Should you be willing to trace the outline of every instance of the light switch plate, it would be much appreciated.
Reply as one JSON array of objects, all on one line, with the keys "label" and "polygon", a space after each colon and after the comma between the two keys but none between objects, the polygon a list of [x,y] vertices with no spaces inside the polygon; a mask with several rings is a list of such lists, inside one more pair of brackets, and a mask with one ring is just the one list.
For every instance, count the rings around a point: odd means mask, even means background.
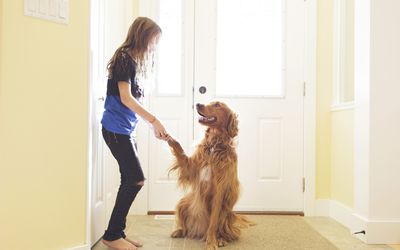
[{"label": "light switch plate", "polygon": [[49,0],[49,15],[53,17],[57,17],[57,16],[59,12],[59,2],[56,0]]},{"label": "light switch plate", "polygon": [[48,0],[39,0],[39,13],[42,15],[46,15],[48,12]]},{"label": "light switch plate", "polygon": [[59,23],[68,24],[69,20],[69,0],[24,0],[24,9],[25,15],[42,19]]}]

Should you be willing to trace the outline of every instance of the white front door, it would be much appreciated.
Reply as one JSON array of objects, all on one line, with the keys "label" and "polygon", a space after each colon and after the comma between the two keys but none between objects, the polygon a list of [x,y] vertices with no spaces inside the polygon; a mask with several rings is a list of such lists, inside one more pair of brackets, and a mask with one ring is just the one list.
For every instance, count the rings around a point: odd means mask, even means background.
[{"label": "white front door", "polygon": [[[190,151],[193,136],[193,125],[192,121],[193,113],[193,74],[194,36],[193,25],[194,5],[193,1],[175,0],[163,1],[159,0],[158,8],[154,8],[153,18],[157,20],[162,29],[162,37],[159,45],[154,89],[149,101],[150,108],[164,123],[171,134],[180,140],[184,148]],[[167,144],[156,139],[151,134],[149,146],[149,211],[172,211],[180,197],[182,197],[182,192],[176,187],[176,177],[172,174],[168,177],[168,171],[169,165],[172,161],[172,156]],[[142,1],[141,4],[151,4],[147,1]]]},{"label": "white front door", "polygon": [[[164,120],[171,133],[180,139],[186,151],[191,152],[195,143],[203,133],[203,129],[197,122],[197,115],[193,110],[193,104],[219,100],[225,102],[239,114],[239,134],[237,141],[239,179],[242,187],[241,197],[235,209],[242,211],[303,211],[303,99],[304,31],[305,9],[303,0],[220,0],[182,1],[176,0],[166,3],[159,1],[157,18],[163,31],[162,43],[159,49],[160,57],[156,84],[157,94],[152,96],[150,100],[151,108]],[[165,162],[172,157],[164,144],[160,143],[150,150],[150,155],[156,156],[154,161],[150,163],[149,211],[173,210],[181,194],[174,181],[165,175],[168,166]],[[172,78],[172,73],[178,71],[177,77]],[[171,89],[177,91],[167,95]],[[191,11],[195,15],[188,15]]]}]

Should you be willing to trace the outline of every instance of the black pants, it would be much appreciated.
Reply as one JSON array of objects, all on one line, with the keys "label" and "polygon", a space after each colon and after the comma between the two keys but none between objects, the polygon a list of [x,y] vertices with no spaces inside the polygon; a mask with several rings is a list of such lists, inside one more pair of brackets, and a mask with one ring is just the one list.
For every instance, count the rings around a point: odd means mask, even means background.
[{"label": "black pants", "polygon": [[102,133],[104,139],[118,163],[121,177],[121,180],[116,200],[111,216],[108,227],[103,236],[104,240],[111,241],[126,237],[124,231],[126,227],[126,217],[133,202],[137,194],[143,186],[137,184],[145,179],[137,154],[137,148],[135,139],[127,135],[118,134],[108,131],[103,126]]}]

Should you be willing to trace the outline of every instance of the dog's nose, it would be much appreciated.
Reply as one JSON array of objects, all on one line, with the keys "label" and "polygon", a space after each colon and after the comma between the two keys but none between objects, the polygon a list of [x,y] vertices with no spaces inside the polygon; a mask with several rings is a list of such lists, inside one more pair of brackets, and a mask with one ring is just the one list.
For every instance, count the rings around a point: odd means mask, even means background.
[{"label": "dog's nose", "polygon": [[197,110],[198,109],[203,107],[203,104],[197,103],[196,106]]}]

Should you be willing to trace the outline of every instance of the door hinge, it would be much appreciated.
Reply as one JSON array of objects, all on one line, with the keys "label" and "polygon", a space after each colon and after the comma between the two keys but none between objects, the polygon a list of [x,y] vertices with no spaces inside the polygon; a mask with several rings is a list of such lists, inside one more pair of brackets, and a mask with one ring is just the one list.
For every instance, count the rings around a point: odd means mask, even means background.
[{"label": "door hinge", "polygon": [[306,96],[306,82],[303,82],[303,96]]},{"label": "door hinge", "polygon": [[303,194],[305,191],[305,178],[303,178],[302,180],[302,184]]}]

